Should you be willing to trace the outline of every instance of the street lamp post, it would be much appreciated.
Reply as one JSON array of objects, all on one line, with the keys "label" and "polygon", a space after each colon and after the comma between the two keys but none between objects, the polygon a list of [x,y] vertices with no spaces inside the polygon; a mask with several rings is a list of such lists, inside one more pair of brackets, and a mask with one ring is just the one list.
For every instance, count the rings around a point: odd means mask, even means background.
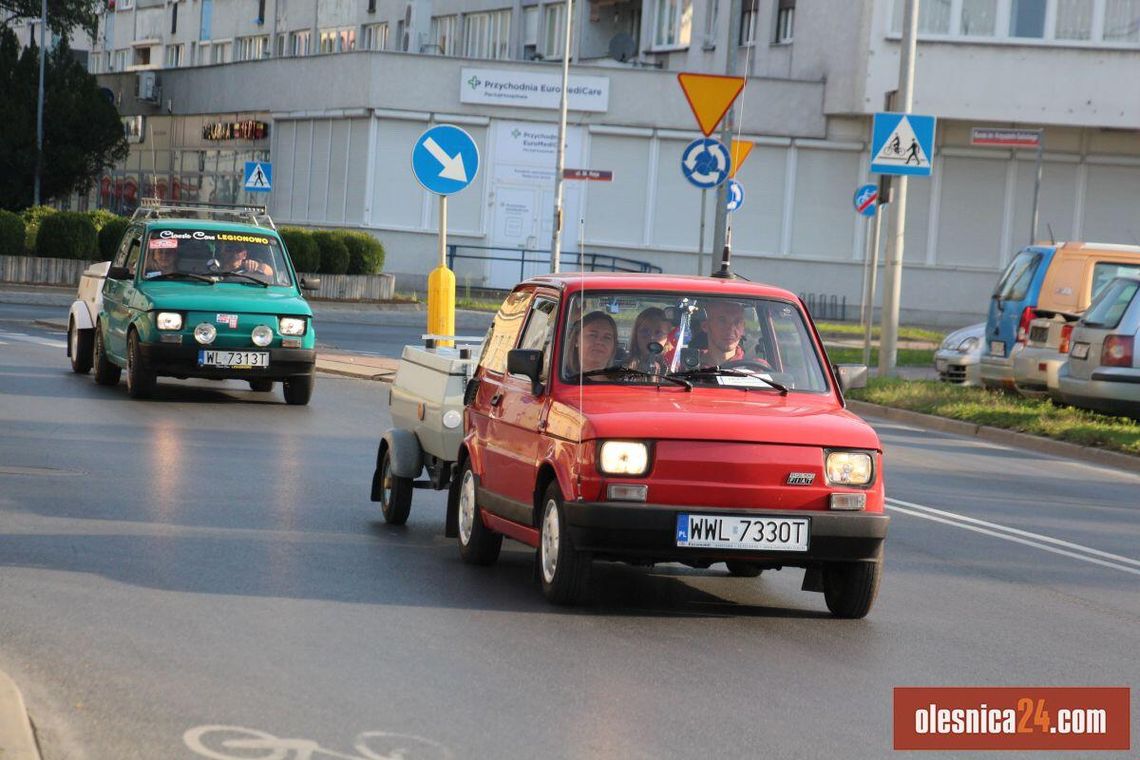
[{"label": "street lamp post", "polygon": [[551,273],[560,273],[561,236],[563,219],[564,174],[565,162],[565,140],[568,106],[568,78],[572,28],[571,24],[572,12],[572,0],[565,0],[565,25],[564,46],[562,60],[562,81],[560,101],[560,113],[555,180],[556,184],[551,253]]},{"label": "street lamp post", "polygon": [[37,151],[34,181],[34,205],[38,206],[41,202],[41,177],[43,158],[43,118],[45,83],[47,0],[42,0],[41,7],[38,96],[37,109]]}]

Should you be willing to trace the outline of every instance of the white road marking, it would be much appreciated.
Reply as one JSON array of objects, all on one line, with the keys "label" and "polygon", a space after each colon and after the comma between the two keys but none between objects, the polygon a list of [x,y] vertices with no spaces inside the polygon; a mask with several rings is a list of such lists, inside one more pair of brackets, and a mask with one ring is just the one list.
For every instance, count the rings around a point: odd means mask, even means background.
[{"label": "white road marking", "polygon": [[[0,332],[0,339],[9,339],[21,342],[41,345],[53,348],[66,348],[66,342],[38,336],[29,335],[25,333],[4,332]],[[7,345],[6,341],[0,340],[0,343]]]},{"label": "white road marking", "polygon": [[894,499],[886,499],[887,506],[894,511],[994,537],[1140,576],[1140,561],[1130,558],[1105,552],[1078,544],[973,518],[963,515]]}]

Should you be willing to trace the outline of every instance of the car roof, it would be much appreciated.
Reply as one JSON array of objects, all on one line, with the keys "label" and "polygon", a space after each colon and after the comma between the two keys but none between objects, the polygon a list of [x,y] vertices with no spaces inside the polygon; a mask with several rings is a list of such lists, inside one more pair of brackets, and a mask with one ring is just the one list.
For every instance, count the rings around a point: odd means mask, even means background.
[{"label": "car roof", "polygon": [[197,219],[173,218],[146,219],[145,225],[147,229],[158,228],[177,230],[189,229],[194,230],[246,233],[272,237],[276,237],[275,231],[268,228],[254,225],[231,222]]},{"label": "car roof", "polygon": [[782,299],[797,302],[798,298],[794,293],[771,285],[739,279],[689,275],[626,273],[566,273],[533,276],[523,283],[550,286],[569,293],[585,290],[631,290],[678,292],[690,293],[696,291],[712,294],[748,297],[762,297]]}]

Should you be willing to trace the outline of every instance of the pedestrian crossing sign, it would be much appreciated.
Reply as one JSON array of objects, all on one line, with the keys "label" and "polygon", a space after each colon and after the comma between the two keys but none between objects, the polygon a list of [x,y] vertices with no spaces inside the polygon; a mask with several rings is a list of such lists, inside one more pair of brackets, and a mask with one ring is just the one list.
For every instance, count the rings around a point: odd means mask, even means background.
[{"label": "pedestrian crossing sign", "polygon": [[244,182],[244,189],[249,192],[269,192],[272,188],[272,164],[268,162],[251,161],[245,163]]},{"label": "pedestrian crossing sign", "polygon": [[874,115],[870,171],[873,173],[895,175],[930,176],[932,170],[933,139],[936,123],[935,116],[894,113],[878,113]]}]

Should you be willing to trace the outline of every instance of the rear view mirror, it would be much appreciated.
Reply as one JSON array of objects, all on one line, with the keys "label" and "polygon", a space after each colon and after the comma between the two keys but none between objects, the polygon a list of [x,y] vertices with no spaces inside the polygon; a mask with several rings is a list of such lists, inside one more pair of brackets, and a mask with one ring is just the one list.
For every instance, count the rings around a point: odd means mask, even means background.
[{"label": "rear view mirror", "polygon": [[834,366],[838,377],[841,390],[844,394],[853,389],[865,388],[867,384],[869,371],[867,365],[857,364],[839,364]]},{"label": "rear view mirror", "polygon": [[508,374],[527,376],[532,382],[533,394],[538,395],[541,391],[540,377],[542,372],[543,356],[542,350],[528,349],[513,349],[508,352]]},{"label": "rear view mirror", "polygon": [[319,289],[321,282],[320,278],[316,277],[302,277],[300,280],[300,286],[302,290],[314,291]]},{"label": "rear view mirror", "polygon": [[107,275],[107,279],[120,280],[126,280],[131,278],[133,273],[128,267],[122,266],[112,266],[108,268]]}]

